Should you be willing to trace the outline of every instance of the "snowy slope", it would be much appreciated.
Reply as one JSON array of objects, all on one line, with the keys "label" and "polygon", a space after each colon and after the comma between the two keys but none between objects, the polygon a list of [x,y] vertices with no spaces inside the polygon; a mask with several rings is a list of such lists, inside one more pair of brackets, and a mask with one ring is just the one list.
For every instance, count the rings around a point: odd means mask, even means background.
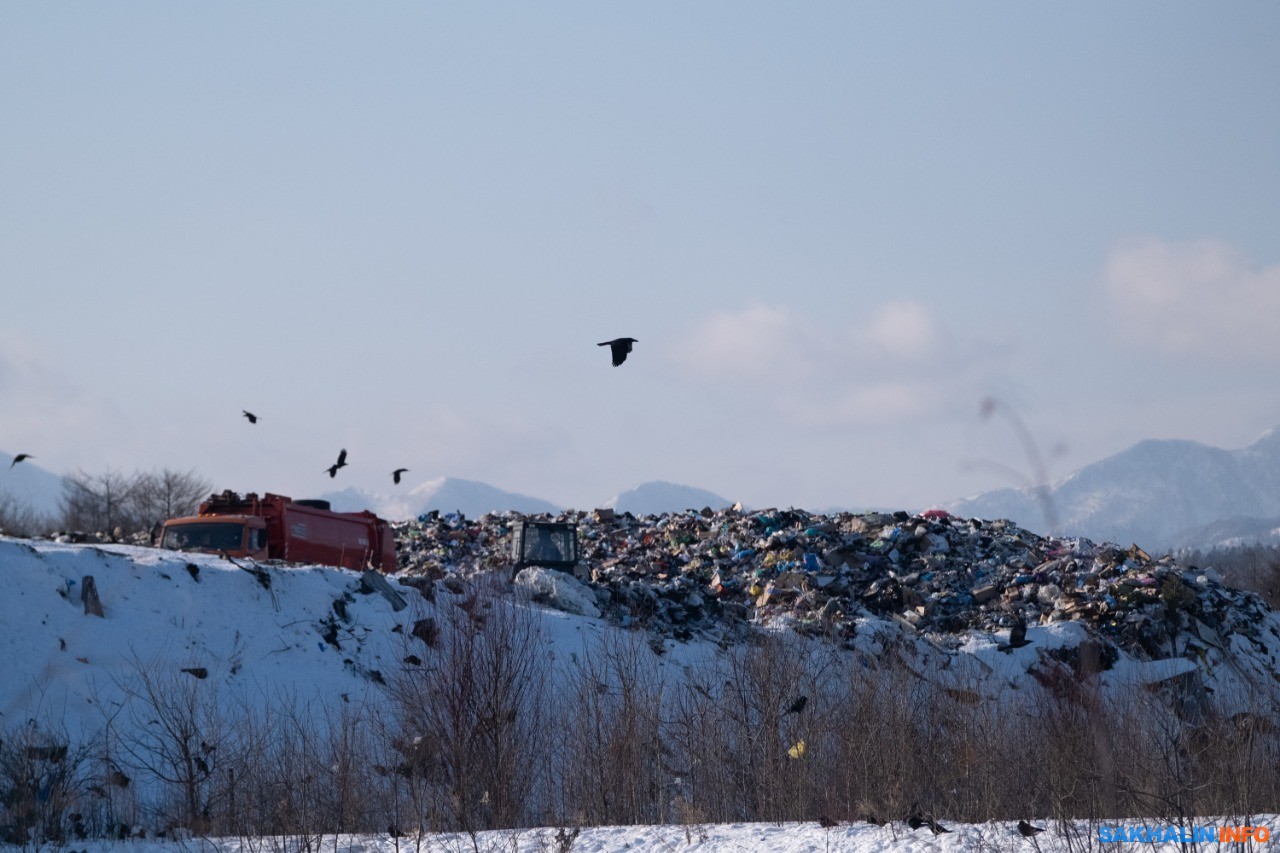
[{"label": "snowy slope", "polygon": [[59,511],[62,494],[62,478],[43,469],[36,460],[30,459],[11,466],[14,456],[0,451],[0,500],[11,500],[18,509],[29,509],[41,516],[52,517]]}]

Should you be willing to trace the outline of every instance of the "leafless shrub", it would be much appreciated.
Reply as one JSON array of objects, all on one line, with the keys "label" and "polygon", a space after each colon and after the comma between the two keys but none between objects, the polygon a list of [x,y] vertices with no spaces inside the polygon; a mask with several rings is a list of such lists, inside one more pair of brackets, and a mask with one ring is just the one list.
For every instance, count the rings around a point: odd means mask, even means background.
[{"label": "leafless shrub", "polygon": [[213,814],[229,794],[218,767],[225,761],[232,761],[237,749],[238,728],[226,718],[214,683],[163,665],[134,658],[127,675],[118,680],[127,698],[124,713],[128,718],[118,742],[120,762],[136,774],[158,784],[158,798],[152,805],[152,823],[161,827],[181,827],[199,835],[211,830]]},{"label": "leafless shrub", "polygon": [[66,736],[37,725],[20,725],[0,734],[0,842],[17,845],[60,843],[71,837],[83,837],[88,833],[84,821],[87,756],[86,749],[72,746]]},{"label": "leafless shrub", "polygon": [[548,669],[536,623],[524,607],[480,584],[463,599],[442,604],[436,615],[440,631],[436,646],[425,651],[422,667],[406,668],[389,680],[398,733],[393,742],[401,758],[395,768],[411,798],[412,807],[435,828],[466,831],[519,826],[529,822],[546,801],[536,786],[544,741],[542,737]]},{"label": "leafless shrub", "polygon": [[55,525],[52,519],[40,513],[13,495],[5,493],[0,495],[0,533],[18,537],[32,537],[52,530]]},{"label": "leafless shrub", "polygon": [[670,818],[665,802],[668,792],[668,750],[663,734],[664,685],[656,655],[641,633],[606,633],[594,647],[585,649],[568,675],[561,729],[566,735],[559,747],[560,785],[562,801],[573,804],[572,820],[592,825],[613,824],[660,823]]},{"label": "leafless shrub", "polygon": [[793,635],[759,634],[753,643],[728,650],[722,660],[687,673],[673,701],[670,743],[672,769],[680,780],[680,797],[692,808],[714,821],[809,819],[817,815],[821,775],[829,754],[829,711],[831,698],[824,685],[829,674],[826,656],[815,656],[807,640]]}]

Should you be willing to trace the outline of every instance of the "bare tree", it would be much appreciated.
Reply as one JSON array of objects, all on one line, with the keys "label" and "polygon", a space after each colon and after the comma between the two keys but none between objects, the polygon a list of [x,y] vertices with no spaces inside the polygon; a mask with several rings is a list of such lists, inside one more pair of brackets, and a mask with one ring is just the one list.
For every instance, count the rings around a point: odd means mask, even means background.
[{"label": "bare tree", "polygon": [[62,525],[69,529],[112,532],[119,528],[123,533],[145,532],[164,519],[194,512],[200,501],[211,489],[211,484],[193,471],[182,472],[164,468],[158,472],[126,474],[110,470],[94,475],[79,471],[63,478]]},{"label": "bare tree", "polygon": [[134,512],[133,502],[138,489],[138,477],[107,469],[103,474],[92,475],[79,471],[64,477],[62,502],[63,524],[70,529],[90,531],[112,531],[116,528],[135,529],[137,521]]},{"label": "bare tree", "polygon": [[160,471],[139,475],[133,501],[135,515],[148,526],[175,517],[194,514],[200,503],[212,490],[211,482],[201,477],[193,470],[182,472],[166,468]]}]

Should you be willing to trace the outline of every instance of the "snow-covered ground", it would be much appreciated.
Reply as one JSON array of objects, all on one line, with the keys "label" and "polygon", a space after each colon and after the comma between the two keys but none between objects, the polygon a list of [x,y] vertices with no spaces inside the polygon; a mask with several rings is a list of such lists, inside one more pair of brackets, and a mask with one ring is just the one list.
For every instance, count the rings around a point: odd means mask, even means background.
[{"label": "snow-covered ground", "polygon": [[[100,731],[108,720],[117,729],[147,721],[124,711],[143,678],[174,684],[197,677],[225,702],[259,702],[286,695],[303,702],[382,701],[384,677],[404,665],[413,624],[451,599],[438,585],[436,604],[392,578],[389,597],[363,583],[361,573],[322,567],[253,567],[207,555],[174,553],[121,545],[79,545],[0,538],[0,732],[32,723],[75,740]],[[1123,850],[1181,849],[1177,843],[1101,843],[1096,826],[1077,826],[1069,839],[1055,824],[1033,839],[1024,839],[1009,822],[960,826],[939,816],[952,832],[913,831],[900,821],[883,827],[862,823],[825,828],[815,823],[583,828],[571,844],[574,851],[651,850],[904,851]],[[948,651],[919,638],[913,665],[934,678],[970,687],[979,683],[991,702],[1026,688],[1033,647],[999,652],[1000,637],[972,634],[958,651]],[[319,849],[375,853],[412,849],[541,851],[560,849],[556,828],[462,836],[326,838]],[[577,615],[525,601],[549,658],[567,662],[617,629],[590,615]],[[711,643],[669,643],[655,665],[676,673],[717,656]],[[1108,677],[1119,683],[1145,684],[1175,675],[1170,662],[1121,661]],[[210,842],[191,839],[178,846],[171,842],[74,843],[75,850],[192,851]],[[1033,626],[1028,635],[1040,649],[1079,641],[1078,624]],[[858,642],[870,653],[904,639],[891,622],[860,629]],[[85,588],[91,577],[102,616],[87,612]],[[1222,666],[1216,684],[1225,695],[1233,683],[1231,667]],[[1274,815],[1252,818],[1250,824],[1280,831],[1280,820]],[[1241,819],[1205,819],[1203,826],[1236,826]],[[279,839],[253,841],[254,853],[272,849]],[[1168,826],[1152,822],[1149,827],[1163,833]]]},{"label": "snow-covered ground", "polygon": [[[565,827],[480,832],[476,834],[436,834],[417,837],[361,836],[321,836],[236,839],[190,839],[176,841],[79,842],[66,849],[86,853],[291,853],[308,850],[317,853],[548,853],[606,853],[656,851],[671,853],[952,853],[1072,853],[1084,850],[1118,853],[1185,853],[1189,850],[1216,851],[1267,851],[1280,849],[1271,836],[1280,829],[1280,814],[1252,816],[1247,824],[1237,820],[1208,819],[1185,828],[1152,822],[1130,822],[1093,827],[1081,824],[1064,827],[1034,824],[1045,831],[1030,838],[1022,836],[1013,822],[946,825],[947,833],[936,835],[924,828],[914,831],[902,823],[881,827],[868,824],[843,824],[828,828],[815,823],[764,823],[589,827],[575,831]],[[1191,839],[1249,825],[1262,840],[1182,843],[1177,836]],[[1141,838],[1144,832],[1167,841],[1114,840],[1122,831],[1130,838]]]}]

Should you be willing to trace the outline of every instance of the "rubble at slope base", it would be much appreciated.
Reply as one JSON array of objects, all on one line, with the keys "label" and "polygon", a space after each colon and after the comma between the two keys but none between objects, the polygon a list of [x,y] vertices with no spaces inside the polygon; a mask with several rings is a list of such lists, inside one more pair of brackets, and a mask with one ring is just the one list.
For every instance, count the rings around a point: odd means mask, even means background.
[{"label": "rubble at slope base", "polygon": [[[747,625],[785,621],[798,631],[852,639],[860,620],[877,616],[953,649],[974,631],[996,634],[1023,625],[1079,622],[1098,640],[1103,669],[1122,652],[1142,661],[1178,657],[1204,661],[1237,645],[1275,667],[1280,634],[1261,597],[1225,587],[1214,570],[1178,565],[1171,556],[1153,558],[1138,547],[1036,535],[1007,520],[958,519],[942,511],[824,515],[795,510],[705,510],[638,518],[605,510],[563,513],[555,519],[576,523],[583,550],[577,573],[592,589],[600,613],[620,625],[642,627],[670,639],[732,639]],[[475,520],[433,513],[396,526],[402,572],[442,579],[511,568],[508,536],[518,514],[490,514]]]}]

